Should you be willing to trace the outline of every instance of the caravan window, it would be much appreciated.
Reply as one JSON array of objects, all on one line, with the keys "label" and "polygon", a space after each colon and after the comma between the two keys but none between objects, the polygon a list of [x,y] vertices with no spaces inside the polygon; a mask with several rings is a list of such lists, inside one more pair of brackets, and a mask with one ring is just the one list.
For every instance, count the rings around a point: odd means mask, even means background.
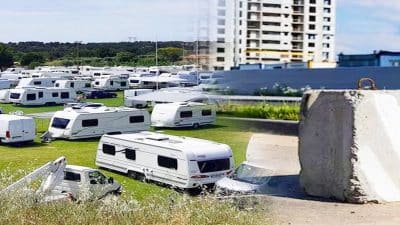
[{"label": "caravan window", "polygon": [[61,92],[61,98],[64,99],[68,99],[69,97],[69,92]]},{"label": "caravan window", "polygon": [[36,94],[27,94],[27,100],[29,101],[36,100]]},{"label": "caravan window", "polygon": [[91,86],[91,84],[89,83],[85,83],[85,88],[90,88]]},{"label": "caravan window", "polygon": [[125,153],[126,159],[132,160],[136,160],[136,151],[132,149],[125,149]]},{"label": "caravan window", "polygon": [[144,121],[144,116],[132,116],[129,118],[130,122],[131,123],[143,123]]},{"label": "caravan window", "polygon": [[39,92],[38,95],[39,98],[43,98],[43,92]]},{"label": "caravan window", "polygon": [[52,97],[58,97],[59,95],[59,93],[57,92],[53,92],[52,95]]},{"label": "caravan window", "polygon": [[127,86],[127,83],[126,82],[122,82],[121,81],[120,86],[123,87]]},{"label": "caravan window", "polygon": [[202,110],[202,116],[211,116],[212,114],[212,110],[210,109],[206,109],[208,110]]},{"label": "caravan window", "polygon": [[191,111],[183,111],[180,113],[180,117],[183,118],[189,118],[193,116],[193,112]]},{"label": "caravan window", "polygon": [[70,85],[71,88],[74,88],[74,82],[71,82]]},{"label": "caravan window", "polygon": [[54,118],[51,126],[54,128],[66,129],[65,128],[69,125],[67,124],[71,121],[69,119],[57,118],[58,117]]},{"label": "caravan window", "polygon": [[10,95],[10,99],[19,99],[20,98],[20,94],[18,93],[11,93]]},{"label": "caravan window", "polygon": [[230,162],[229,158],[225,159],[220,159],[216,160],[202,161],[198,162],[198,165],[201,173],[207,173],[220,171],[229,170],[230,168]]},{"label": "caravan window", "polygon": [[139,83],[139,80],[130,80],[130,83]]},{"label": "caravan window", "polygon": [[81,180],[81,175],[78,173],[68,172],[64,172],[64,180],[69,181],[80,182]]},{"label": "caravan window", "polygon": [[177,170],[178,166],[178,164],[177,159],[172,158],[163,156],[158,156],[158,165],[161,167],[170,168],[168,169],[173,169]]},{"label": "caravan window", "polygon": [[113,155],[117,154],[116,153],[116,150],[115,146],[106,144],[103,144],[102,146],[102,150],[104,154]]},{"label": "caravan window", "polygon": [[34,83],[32,84],[37,85],[41,85],[43,83],[40,81],[34,81]]},{"label": "caravan window", "polygon": [[82,120],[82,127],[94,127],[98,126],[98,119],[92,119],[88,120]]},{"label": "caravan window", "polygon": [[114,81],[110,81],[110,85],[113,86],[114,85]]}]

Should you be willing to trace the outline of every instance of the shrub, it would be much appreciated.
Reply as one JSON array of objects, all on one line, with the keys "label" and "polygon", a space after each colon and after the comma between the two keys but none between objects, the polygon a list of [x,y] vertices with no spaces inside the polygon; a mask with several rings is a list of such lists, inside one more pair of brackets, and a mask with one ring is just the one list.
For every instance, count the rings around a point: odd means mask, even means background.
[{"label": "shrub", "polygon": [[300,109],[299,105],[286,105],[288,104],[280,105],[274,105],[263,103],[259,104],[251,105],[244,105],[230,104],[220,105],[218,108],[218,113],[230,116],[252,118],[270,119],[283,120],[299,120]]}]

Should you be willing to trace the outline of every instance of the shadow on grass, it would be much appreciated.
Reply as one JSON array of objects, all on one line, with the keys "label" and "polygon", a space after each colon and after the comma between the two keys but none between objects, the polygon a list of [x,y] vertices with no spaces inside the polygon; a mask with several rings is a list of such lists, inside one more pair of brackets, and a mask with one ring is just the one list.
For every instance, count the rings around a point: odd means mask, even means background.
[{"label": "shadow on grass", "polygon": [[6,143],[2,143],[1,142],[0,147],[7,147],[15,149],[19,149],[18,148],[22,149],[26,147],[33,148],[37,148],[46,146],[46,144],[45,143],[35,142],[23,142],[21,143],[12,143],[8,144]]},{"label": "shadow on grass", "polygon": [[198,131],[205,130],[216,129],[221,128],[225,128],[228,126],[220,125],[203,125],[205,126],[201,126],[198,128],[189,127],[185,127],[167,128],[153,128],[155,132],[156,131],[169,131],[167,130],[176,131],[193,131],[200,130]]}]

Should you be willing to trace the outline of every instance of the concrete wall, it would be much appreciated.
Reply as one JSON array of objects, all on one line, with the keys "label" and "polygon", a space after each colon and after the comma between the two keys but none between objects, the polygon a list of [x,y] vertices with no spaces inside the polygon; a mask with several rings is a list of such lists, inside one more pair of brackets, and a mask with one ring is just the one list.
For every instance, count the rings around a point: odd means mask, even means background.
[{"label": "concrete wall", "polygon": [[309,195],[330,198],[335,198],[343,201],[355,203],[400,201],[400,139],[398,135],[400,131],[400,91],[351,91],[313,91],[306,94],[303,99],[300,125],[299,130],[299,157],[301,165],[300,181],[301,185]]}]

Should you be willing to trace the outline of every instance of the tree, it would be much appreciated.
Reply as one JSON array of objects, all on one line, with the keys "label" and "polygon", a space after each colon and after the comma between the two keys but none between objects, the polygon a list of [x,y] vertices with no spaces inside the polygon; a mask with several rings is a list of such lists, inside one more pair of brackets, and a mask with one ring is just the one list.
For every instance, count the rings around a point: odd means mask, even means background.
[{"label": "tree", "polygon": [[0,44],[0,71],[4,71],[3,70],[14,65],[14,62],[13,55],[9,49],[4,45]]},{"label": "tree", "polygon": [[28,67],[32,68],[32,66],[40,65],[40,64],[44,63],[45,59],[44,59],[43,55],[37,53],[33,53],[31,52],[22,56],[21,61],[22,62],[20,62],[22,66],[30,66]]},{"label": "tree", "polygon": [[118,63],[126,63],[134,61],[135,55],[133,53],[129,52],[119,52],[118,54],[117,52],[116,59]]},{"label": "tree", "polygon": [[160,48],[158,51],[159,58],[161,61],[170,62],[175,62],[179,61],[179,60],[183,54],[183,49],[179,48],[169,47],[165,48]]}]

